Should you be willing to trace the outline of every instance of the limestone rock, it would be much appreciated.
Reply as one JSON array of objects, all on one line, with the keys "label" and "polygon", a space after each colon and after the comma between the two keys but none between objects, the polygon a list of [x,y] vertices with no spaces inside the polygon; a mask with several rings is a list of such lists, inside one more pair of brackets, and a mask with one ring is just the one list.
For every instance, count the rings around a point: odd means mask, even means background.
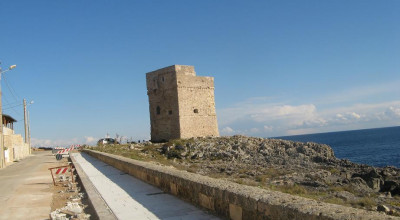
[{"label": "limestone rock", "polygon": [[377,211],[383,212],[387,213],[391,211],[390,210],[387,206],[383,205],[378,205],[377,207]]}]

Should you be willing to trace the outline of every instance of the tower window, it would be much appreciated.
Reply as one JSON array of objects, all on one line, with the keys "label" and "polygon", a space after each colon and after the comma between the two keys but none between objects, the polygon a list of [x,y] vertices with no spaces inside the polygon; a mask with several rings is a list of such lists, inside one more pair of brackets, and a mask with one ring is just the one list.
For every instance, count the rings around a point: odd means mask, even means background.
[{"label": "tower window", "polygon": [[198,113],[198,109],[194,109],[194,113]]},{"label": "tower window", "polygon": [[169,110],[168,114],[169,112],[169,115],[172,115],[172,110]]},{"label": "tower window", "polygon": [[162,78],[162,82],[166,81],[165,80],[163,75]]},{"label": "tower window", "polygon": [[161,110],[159,106],[157,106],[156,111],[157,115],[160,115]]}]

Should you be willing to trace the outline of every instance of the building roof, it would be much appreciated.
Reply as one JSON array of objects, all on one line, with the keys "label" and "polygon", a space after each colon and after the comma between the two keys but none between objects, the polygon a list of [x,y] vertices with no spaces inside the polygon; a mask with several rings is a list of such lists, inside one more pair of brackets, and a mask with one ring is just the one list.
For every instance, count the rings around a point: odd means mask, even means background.
[{"label": "building roof", "polygon": [[9,123],[13,123],[18,121],[16,120],[12,117],[6,114],[3,114],[3,118],[7,118],[6,119]]}]

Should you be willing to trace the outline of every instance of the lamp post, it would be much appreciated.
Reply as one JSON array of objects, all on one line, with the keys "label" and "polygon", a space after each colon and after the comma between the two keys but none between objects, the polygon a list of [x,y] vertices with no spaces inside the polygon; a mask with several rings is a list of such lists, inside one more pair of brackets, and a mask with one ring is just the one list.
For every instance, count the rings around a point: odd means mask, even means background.
[{"label": "lamp post", "polygon": [[0,66],[0,134],[0,155],[0,161],[1,159],[0,168],[1,168],[5,167],[6,163],[5,162],[5,158],[4,141],[3,125],[3,121],[2,119],[3,115],[2,112],[1,91],[1,78],[2,74],[15,68],[17,66],[15,65],[11,65],[9,68],[3,71],[2,70]]}]

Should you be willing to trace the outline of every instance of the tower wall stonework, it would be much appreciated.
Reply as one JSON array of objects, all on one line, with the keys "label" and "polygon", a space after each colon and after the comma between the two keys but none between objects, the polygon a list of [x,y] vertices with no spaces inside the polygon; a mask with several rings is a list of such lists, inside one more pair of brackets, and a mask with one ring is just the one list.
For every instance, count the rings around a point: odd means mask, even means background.
[{"label": "tower wall stonework", "polygon": [[214,94],[214,81],[213,77],[197,77],[193,66],[174,65],[151,72],[146,74],[147,90],[149,101],[151,128],[151,141],[165,141],[170,139],[198,137],[203,136],[219,136],[215,107]]}]

